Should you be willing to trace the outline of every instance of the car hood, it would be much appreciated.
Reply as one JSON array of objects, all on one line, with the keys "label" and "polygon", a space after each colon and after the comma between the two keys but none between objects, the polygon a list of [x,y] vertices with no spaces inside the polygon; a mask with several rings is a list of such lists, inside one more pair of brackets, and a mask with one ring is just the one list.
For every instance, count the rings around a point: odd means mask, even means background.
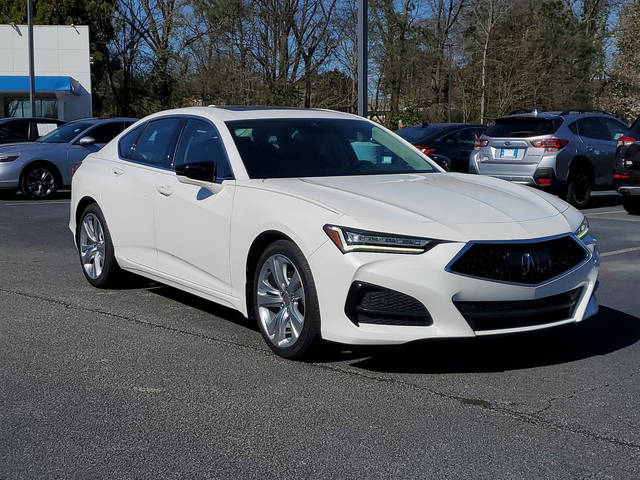
[{"label": "car hood", "polygon": [[67,145],[65,144],[47,143],[31,142],[24,142],[20,143],[5,144],[0,145],[0,153],[13,153],[28,154],[49,151],[60,148],[61,145]]},{"label": "car hood", "polygon": [[334,177],[320,177],[297,179],[271,179],[264,182],[265,186],[321,204],[345,217],[341,221],[347,220],[356,227],[425,235],[430,231],[435,238],[461,239],[508,238],[527,238],[557,234],[570,231],[570,226],[562,213],[570,207],[563,201],[532,189],[489,177],[452,173],[381,175]]}]

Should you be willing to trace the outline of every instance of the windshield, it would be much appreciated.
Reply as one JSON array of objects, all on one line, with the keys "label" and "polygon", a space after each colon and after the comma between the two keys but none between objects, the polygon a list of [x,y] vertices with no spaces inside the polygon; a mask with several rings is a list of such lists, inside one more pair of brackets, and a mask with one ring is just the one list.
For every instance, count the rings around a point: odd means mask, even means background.
[{"label": "windshield", "polygon": [[516,138],[529,137],[552,134],[559,128],[562,123],[562,119],[556,119],[529,117],[507,117],[499,119],[485,131],[484,135],[490,137],[507,137]]},{"label": "windshield", "polygon": [[398,137],[367,121],[361,120],[333,119],[262,119],[231,121],[226,123],[231,133],[250,178],[279,178],[414,173],[429,173],[439,171],[413,148],[404,144]]},{"label": "windshield", "polygon": [[83,131],[92,126],[91,122],[74,122],[68,123],[54,130],[40,138],[37,142],[46,143],[66,143],[70,141]]}]

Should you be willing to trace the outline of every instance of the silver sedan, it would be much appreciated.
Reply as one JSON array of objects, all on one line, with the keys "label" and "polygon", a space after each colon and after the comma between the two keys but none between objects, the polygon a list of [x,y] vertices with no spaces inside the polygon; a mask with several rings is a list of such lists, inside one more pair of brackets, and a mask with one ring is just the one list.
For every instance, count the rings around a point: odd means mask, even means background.
[{"label": "silver sedan", "polygon": [[9,190],[21,190],[25,196],[35,199],[49,199],[61,188],[70,185],[73,166],[79,163],[89,154],[97,151],[136,120],[131,118],[97,119],[92,118],[74,121],[66,124],[35,141],[0,146],[0,189]]}]

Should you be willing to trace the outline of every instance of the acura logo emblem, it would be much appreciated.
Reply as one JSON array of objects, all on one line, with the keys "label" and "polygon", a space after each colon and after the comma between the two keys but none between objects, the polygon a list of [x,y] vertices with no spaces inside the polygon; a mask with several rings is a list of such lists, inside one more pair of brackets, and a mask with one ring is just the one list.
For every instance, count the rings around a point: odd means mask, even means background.
[{"label": "acura logo emblem", "polygon": [[509,146],[511,143],[508,141],[504,142],[505,147],[506,146]]},{"label": "acura logo emblem", "polygon": [[531,252],[526,252],[522,254],[521,259],[522,272],[523,276],[527,276],[531,273],[541,273],[547,269],[550,265],[550,260],[549,256],[547,252],[544,253],[540,252],[535,251]]}]

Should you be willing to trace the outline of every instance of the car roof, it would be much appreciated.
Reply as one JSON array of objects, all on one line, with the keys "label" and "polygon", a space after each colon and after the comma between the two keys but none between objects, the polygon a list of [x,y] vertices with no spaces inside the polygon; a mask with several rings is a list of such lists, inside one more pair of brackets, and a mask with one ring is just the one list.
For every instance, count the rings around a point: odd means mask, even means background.
[{"label": "car roof", "polygon": [[607,117],[617,119],[614,115],[605,112],[597,111],[588,111],[577,110],[573,111],[565,111],[533,112],[523,113],[519,112],[499,117],[500,119],[509,118],[532,118],[555,119],[563,119],[569,121],[585,117],[594,116]]},{"label": "car roof", "polygon": [[233,106],[209,106],[207,107],[190,107],[161,111],[146,117],[146,119],[151,119],[159,116],[178,115],[194,115],[199,116],[213,120],[225,121],[254,119],[303,118],[363,119],[353,114],[346,113],[323,109],[310,109],[290,107],[267,107],[241,106],[237,107]]},{"label": "car roof", "polygon": [[103,123],[117,122],[118,121],[123,122],[127,121],[128,122],[135,122],[140,119],[135,118],[119,117],[109,118],[105,118],[89,117],[87,118],[82,118],[70,121],[67,123],[78,122],[89,122],[95,125]]},{"label": "car roof", "polygon": [[0,123],[7,123],[15,121],[44,121],[49,122],[66,123],[61,120],[43,117],[7,117],[5,118],[0,118]]}]

